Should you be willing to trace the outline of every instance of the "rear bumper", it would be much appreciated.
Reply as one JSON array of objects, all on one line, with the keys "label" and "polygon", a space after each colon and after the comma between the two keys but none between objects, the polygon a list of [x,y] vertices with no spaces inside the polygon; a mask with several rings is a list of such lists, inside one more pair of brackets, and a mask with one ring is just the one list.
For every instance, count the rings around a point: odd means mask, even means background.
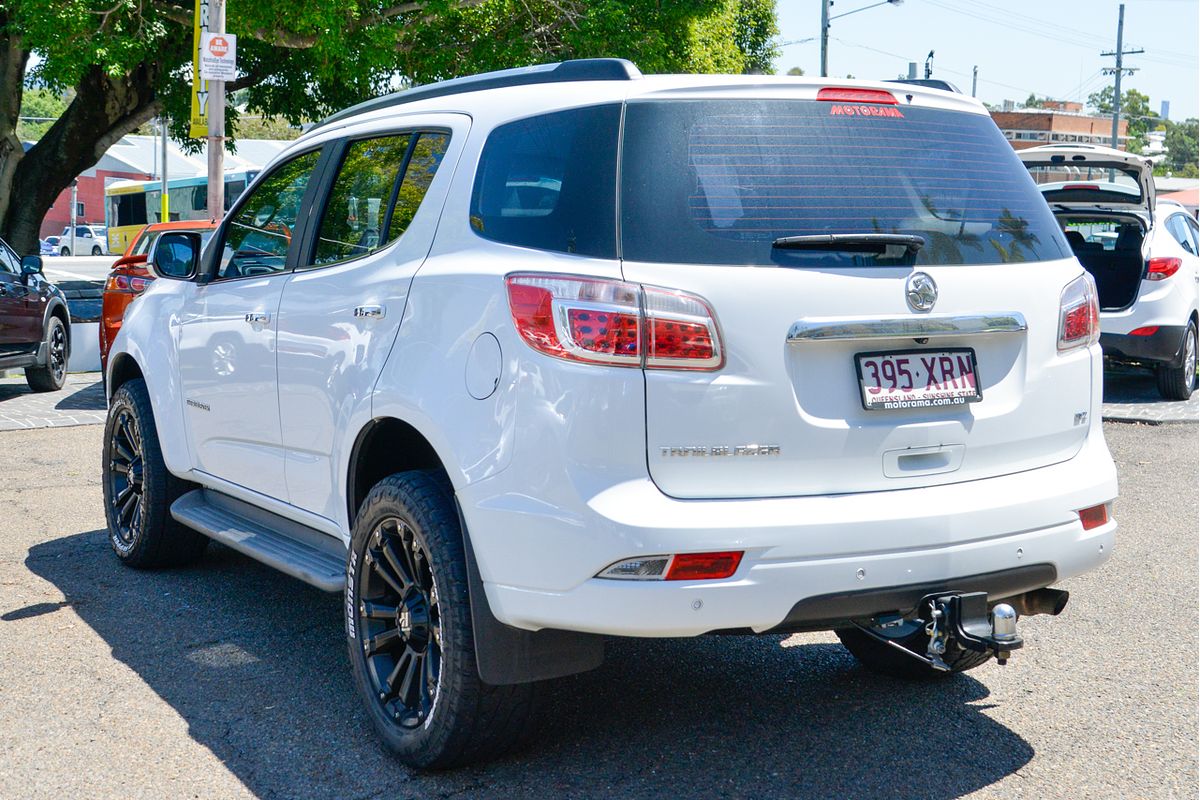
[{"label": "rear bumper", "polygon": [[[1095,427],[1077,457],[1057,465],[996,478],[924,488],[848,495],[754,500],[686,501],[666,497],[648,480],[627,482],[600,492],[583,509],[539,508],[524,493],[486,496],[487,480],[459,492],[493,614],[502,622],[527,630],[550,628],[623,636],[690,636],[714,631],[833,627],[836,621],[899,609],[894,589],[925,585],[1010,596],[1085,572],[1106,561],[1115,543],[1116,521],[1085,532],[1076,511],[1114,499],[1117,493],[1115,469],[1099,429]],[[617,581],[590,577],[617,560],[643,555],[744,549],[743,561],[733,578],[715,581]],[[562,576],[582,570],[586,573],[566,587]],[[985,576],[995,573],[1018,575],[997,581]]]},{"label": "rear bumper", "polygon": [[1101,334],[1100,343],[1105,356],[1116,361],[1137,363],[1144,362],[1166,363],[1177,361],[1186,328],[1182,326],[1159,326],[1155,333],[1145,336],[1105,333]]}]

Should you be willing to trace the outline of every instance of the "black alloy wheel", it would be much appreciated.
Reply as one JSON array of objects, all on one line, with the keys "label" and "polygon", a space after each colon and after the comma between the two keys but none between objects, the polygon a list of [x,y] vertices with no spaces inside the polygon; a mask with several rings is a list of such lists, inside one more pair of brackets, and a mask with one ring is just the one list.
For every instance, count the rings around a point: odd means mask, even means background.
[{"label": "black alloy wheel", "polygon": [[112,519],[115,524],[110,532],[113,545],[119,552],[131,551],[137,541],[145,519],[144,462],[142,438],[137,421],[129,409],[122,409],[118,413],[114,422],[109,451],[108,500]]},{"label": "black alloy wheel", "polygon": [[26,368],[25,372],[26,380],[31,389],[36,392],[44,392],[57,391],[64,386],[68,367],[69,348],[66,327],[60,318],[52,315],[48,318],[46,332],[46,364],[39,366]]},{"label": "black alloy wheel", "polygon": [[125,382],[112,395],[109,406],[101,465],[105,514],[110,544],[123,564],[140,568],[176,566],[193,562],[201,556],[208,543],[207,537],[178,523],[170,515],[170,504],[195,486],[169,473],[164,463],[151,403],[144,380],[136,379]]},{"label": "black alloy wheel", "polygon": [[442,658],[441,620],[436,581],[432,572],[429,551],[420,534],[400,518],[388,517],[377,524],[369,538],[358,580],[356,595],[359,599],[357,616],[368,677],[382,711],[404,729],[419,728],[431,714],[438,700]]}]

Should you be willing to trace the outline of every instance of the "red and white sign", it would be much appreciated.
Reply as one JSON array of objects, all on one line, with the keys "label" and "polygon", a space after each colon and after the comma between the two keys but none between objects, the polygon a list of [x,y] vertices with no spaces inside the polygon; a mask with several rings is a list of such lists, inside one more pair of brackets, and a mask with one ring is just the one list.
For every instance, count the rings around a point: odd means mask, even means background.
[{"label": "red and white sign", "polygon": [[228,33],[210,33],[206,32],[201,34],[200,49],[200,76],[207,80],[229,81],[236,79],[236,36]]}]

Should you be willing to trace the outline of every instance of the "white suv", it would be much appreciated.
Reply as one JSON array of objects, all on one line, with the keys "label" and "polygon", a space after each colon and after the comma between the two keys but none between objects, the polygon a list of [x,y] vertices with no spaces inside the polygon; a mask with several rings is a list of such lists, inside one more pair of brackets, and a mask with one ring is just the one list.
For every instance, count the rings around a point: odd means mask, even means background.
[{"label": "white suv", "polygon": [[1200,235],[1196,220],[1178,202],[1156,201],[1151,162],[1142,156],[1095,145],[1058,144],[1026,149],[1019,153],[1059,221],[1076,256],[1097,283],[1101,322],[1101,344],[1106,356],[1113,361],[1150,367],[1155,373],[1160,394],[1170,400],[1188,400],[1195,388],[1197,372],[1197,331],[1200,320]]},{"label": "white suv", "polygon": [[644,76],[623,60],[587,60],[459,79],[382,98],[335,116],[293,143],[239,200],[202,254],[196,234],[164,233],[152,260],[159,279],[129,311],[109,357],[104,487],[111,543],[122,561],[140,567],[194,560],[211,537],[323,589],[344,592],[350,665],[376,730],[406,764],[440,768],[496,754],[522,738],[534,682],[598,666],[605,636],[666,637],[833,629],[868,668],[920,678],[966,670],[1019,648],[1016,615],[1061,612],[1067,594],[1049,585],[1103,564],[1114,548],[1116,475],[1100,426],[1101,361],[1096,293],[1026,172],[979,102],[915,85],[742,76]]},{"label": "white suv", "polygon": [[71,235],[71,228],[68,224],[63,231],[58,243],[59,254],[63,256],[78,256],[85,255],[98,256],[108,254],[106,229],[102,226],[84,225],[76,225],[74,241]]}]

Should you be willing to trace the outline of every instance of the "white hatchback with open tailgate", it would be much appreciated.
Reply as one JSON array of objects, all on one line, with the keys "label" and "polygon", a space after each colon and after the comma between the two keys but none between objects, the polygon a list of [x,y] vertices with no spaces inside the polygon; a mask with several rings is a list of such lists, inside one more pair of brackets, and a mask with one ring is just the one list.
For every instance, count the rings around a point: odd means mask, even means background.
[{"label": "white hatchback with open tailgate", "polygon": [[109,357],[104,483],[111,542],[122,562],[144,567],[197,559],[210,537],[325,590],[343,592],[350,666],[375,730],[407,764],[438,768],[492,756],[521,740],[536,682],[597,667],[606,637],[678,637],[832,630],[867,668],[928,679],[1008,659],[1022,646],[1018,617],[1062,612],[1068,594],[1051,586],[1105,562],[1114,548],[1116,476],[1100,425],[1101,362],[1097,292],[1023,166],[978,101],[914,84],[729,76],[642,76],[628,61],[588,60],[481,75],[385,96],[331,118],[292,144],[238,200],[204,252],[191,233],[164,233],[151,262],[159,279],[130,310]]}]

